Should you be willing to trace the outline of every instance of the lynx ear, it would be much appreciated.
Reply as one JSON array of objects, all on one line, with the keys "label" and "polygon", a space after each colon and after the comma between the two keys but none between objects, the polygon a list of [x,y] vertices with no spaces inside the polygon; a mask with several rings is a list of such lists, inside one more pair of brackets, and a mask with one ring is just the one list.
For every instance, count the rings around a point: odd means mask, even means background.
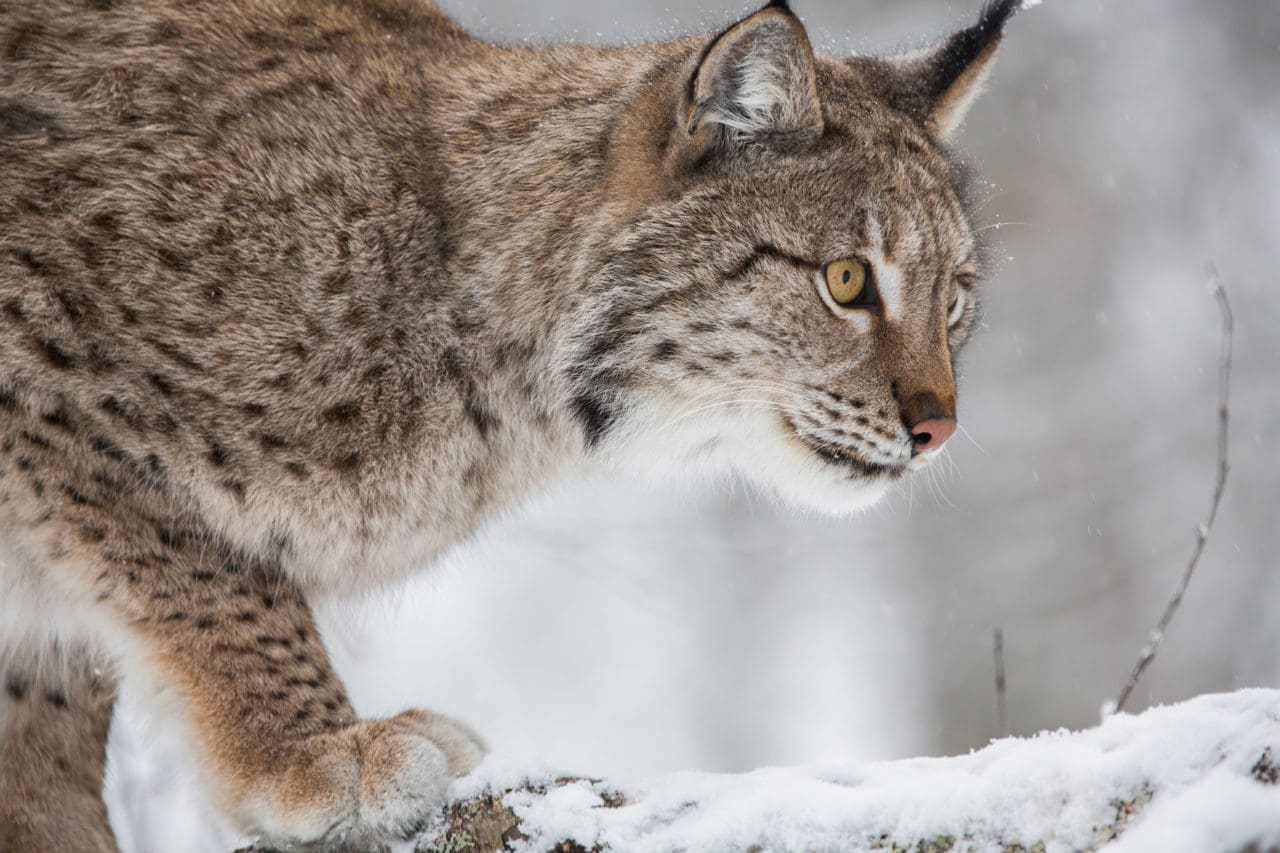
[{"label": "lynx ear", "polygon": [[932,48],[892,60],[903,84],[899,105],[922,120],[931,134],[940,141],[947,141],[960,125],[969,108],[983,89],[1001,42],[1005,24],[1021,4],[1022,0],[990,0],[983,9],[976,24],[953,34]]},{"label": "lynx ear", "polygon": [[689,82],[682,108],[681,125],[691,138],[707,134],[738,144],[787,145],[801,144],[817,139],[823,131],[822,107],[817,94],[813,52],[805,30],[783,0],[777,0],[727,29],[708,43]]}]

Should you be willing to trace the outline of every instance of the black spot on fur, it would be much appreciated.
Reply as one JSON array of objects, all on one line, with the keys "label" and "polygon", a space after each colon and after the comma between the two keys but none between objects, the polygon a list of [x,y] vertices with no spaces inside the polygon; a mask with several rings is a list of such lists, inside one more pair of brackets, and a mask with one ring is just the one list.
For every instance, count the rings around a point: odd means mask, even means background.
[{"label": "black spot on fur", "polygon": [[59,409],[52,412],[46,413],[41,416],[41,419],[47,424],[66,431],[72,431],[69,414],[63,409]]},{"label": "black spot on fur", "polygon": [[74,503],[77,505],[97,508],[101,508],[102,504],[98,501],[85,494],[69,483],[63,483],[60,487],[61,491]]},{"label": "black spot on fur", "polygon": [[45,33],[45,29],[42,25],[33,22],[18,25],[14,27],[4,50],[5,59],[16,62],[25,59],[29,56],[28,52],[33,43],[42,38]]},{"label": "black spot on fur", "polygon": [[679,350],[679,345],[673,340],[668,339],[660,342],[654,347],[653,354],[653,358],[658,361],[667,361],[676,355]]},{"label": "black spot on fur", "polygon": [[11,675],[6,678],[5,689],[8,696],[15,701],[20,701],[25,698],[27,691],[27,683],[16,675]]},{"label": "black spot on fur", "polygon": [[151,385],[164,396],[171,396],[174,392],[173,384],[166,378],[160,374],[150,373],[147,377]]},{"label": "black spot on fur", "polygon": [[156,534],[159,541],[166,547],[171,549],[178,550],[182,548],[186,541],[185,535],[179,531],[169,527],[161,525],[157,527]]},{"label": "black spot on fur", "polygon": [[66,695],[60,691],[56,690],[50,690],[46,692],[44,697],[47,703],[59,709],[67,709],[69,705]]},{"label": "black spot on fur", "polygon": [[50,442],[42,436],[27,430],[23,430],[19,434],[24,440],[30,444],[39,448],[47,450],[51,448]]},{"label": "black spot on fur", "polygon": [[28,271],[36,275],[43,276],[48,275],[51,271],[49,264],[44,260],[35,256],[31,251],[23,249],[11,250],[15,258],[26,267]]},{"label": "black spot on fur", "polygon": [[117,215],[109,211],[101,211],[88,218],[88,224],[97,229],[113,234],[119,233],[119,219]]},{"label": "black spot on fur", "polygon": [[60,347],[57,343],[37,336],[34,340],[37,350],[51,367],[61,370],[67,370],[74,369],[77,364],[76,359]]},{"label": "black spot on fur", "polygon": [[171,435],[177,432],[179,424],[175,418],[167,412],[162,412],[154,418],[153,421],[157,430],[167,435]]},{"label": "black spot on fur", "polygon": [[58,302],[69,319],[74,323],[80,321],[90,311],[94,309],[93,304],[89,301],[60,289],[55,289],[51,293]]},{"label": "black spot on fur", "polygon": [[228,462],[230,457],[229,450],[218,442],[214,441],[209,444],[209,450],[206,456],[210,463],[216,467],[224,467]]},{"label": "black spot on fur", "polygon": [[231,493],[237,502],[241,503],[245,502],[247,490],[246,484],[241,480],[230,478],[225,478],[218,483],[221,487]]},{"label": "black spot on fur", "polygon": [[109,353],[107,349],[97,342],[90,342],[86,351],[85,361],[90,370],[97,375],[113,371],[119,366],[117,361]]},{"label": "black spot on fur", "polygon": [[606,402],[598,397],[587,394],[579,394],[572,402],[572,412],[579,421],[583,429],[586,442],[589,447],[596,447],[616,421],[616,412],[610,409]]},{"label": "black spot on fur", "polygon": [[449,347],[442,352],[440,358],[440,365],[446,377],[456,383],[464,381],[466,377],[466,372],[461,354],[455,347]]},{"label": "black spot on fur", "polygon": [[499,426],[499,419],[487,407],[471,398],[468,398],[465,403],[465,409],[467,416],[482,438],[487,439],[491,431]]},{"label": "black spot on fur", "polygon": [[99,406],[103,411],[114,416],[123,418],[127,416],[127,411],[119,399],[112,395],[108,395],[102,399]]},{"label": "black spot on fur", "polygon": [[20,404],[15,392],[7,388],[0,387],[0,410],[16,413],[21,410]]},{"label": "black spot on fur", "polygon": [[356,401],[346,401],[325,409],[322,413],[322,418],[330,423],[345,424],[350,422],[359,416],[360,408]]},{"label": "black spot on fur", "polygon": [[289,448],[291,444],[286,438],[272,433],[258,433],[255,437],[263,450],[270,451],[275,451]]},{"label": "black spot on fur", "polygon": [[362,455],[359,451],[355,451],[336,458],[333,463],[333,467],[337,470],[346,473],[353,473],[359,470],[363,462]]},{"label": "black spot on fur", "polygon": [[285,468],[290,474],[299,479],[307,479],[309,476],[309,470],[304,464],[295,461],[285,462]]},{"label": "black spot on fur", "polygon": [[0,104],[0,137],[13,137],[17,138],[55,134],[59,130],[54,117],[50,114],[23,104],[10,102]]},{"label": "black spot on fur", "polygon": [[113,443],[103,438],[93,438],[90,444],[92,451],[116,462],[124,462],[130,459],[129,455]]},{"label": "black spot on fur", "polygon": [[204,373],[204,367],[184,352],[174,344],[149,337],[143,339],[150,345],[176,363],[190,371],[198,373]]},{"label": "black spot on fur", "polygon": [[194,624],[198,630],[208,630],[214,628],[217,624],[217,620],[211,617],[200,617]]}]

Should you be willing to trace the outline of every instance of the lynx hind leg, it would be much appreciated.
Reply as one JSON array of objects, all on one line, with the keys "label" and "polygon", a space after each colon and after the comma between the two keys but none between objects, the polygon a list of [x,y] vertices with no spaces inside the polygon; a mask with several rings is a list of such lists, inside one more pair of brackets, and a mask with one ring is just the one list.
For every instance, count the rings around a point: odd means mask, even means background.
[{"label": "lynx hind leg", "polygon": [[95,554],[104,600],[125,618],[146,662],[147,676],[175,689],[206,776],[240,829],[274,846],[352,849],[371,846],[407,835],[437,809],[449,780],[470,770],[483,754],[480,740],[461,724],[425,711],[408,711],[390,719],[358,720],[317,636],[308,604],[294,587],[261,564],[235,555],[194,531],[163,524],[145,527],[136,542],[109,538]]},{"label": "lynx hind leg", "polygon": [[69,654],[44,649],[40,655],[14,655],[1,662],[4,694],[0,706],[0,850],[4,853],[114,853],[117,849],[101,796],[108,733],[115,699],[115,679],[98,671],[93,660],[85,651]]}]

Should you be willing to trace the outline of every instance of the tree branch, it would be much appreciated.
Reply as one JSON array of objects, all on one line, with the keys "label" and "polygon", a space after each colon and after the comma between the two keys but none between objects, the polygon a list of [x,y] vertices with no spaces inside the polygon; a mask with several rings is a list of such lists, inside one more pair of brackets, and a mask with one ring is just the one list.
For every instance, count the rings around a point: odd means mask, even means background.
[{"label": "tree branch", "polygon": [[1003,634],[1002,629],[996,628],[993,632],[993,650],[995,673],[995,683],[998,725],[1001,736],[1006,736],[1010,735],[1010,729],[1007,708],[1007,688],[1004,655]]},{"label": "tree branch", "polygon": [[1217,476],[1208,518],[1197,528],[1195,544],[1188,564],[1163,614],[1140,653],[1139,658],[1112,709],[1107,710],[1112,713],[1122,710],[1144,672],[1156,657],[1166,631],[1180,605],[1201,557],[1217,516],[1229,473],[1228,452],[1230,382],[1232,360],[1233,332],[1233,316],[1228,296],[1216,268],[1211,267],[1209,286],[1218,303],[1222,319],[1222,339],[1219,363],[1218,456]]},{"label": "tree branch", "polygon": [[710,850],[737,851],[846,850],[938,853],[974,849],[1027,853],[1049,849],[1098,850],[1119,836],[1132,836],[1131,849],[1163,849],[1159,840],[1203,829],[1204,808],[1214,809],[1220,826],[1232,826],[1238,836],[1227,849],[1266,849],[1279,829],[1280,791],[1274,755],[1280,754],[1280,691],[1245,690],[1110,718],[1094,729],[1003,739],[969,755],[867,764],[845,768],[772,768],[739,774],[681,773],[639,781],[575,779],[490,758],[473,776],[458,781],[442,814],[411,845],[416,853],[619,853],[636,850]]}]

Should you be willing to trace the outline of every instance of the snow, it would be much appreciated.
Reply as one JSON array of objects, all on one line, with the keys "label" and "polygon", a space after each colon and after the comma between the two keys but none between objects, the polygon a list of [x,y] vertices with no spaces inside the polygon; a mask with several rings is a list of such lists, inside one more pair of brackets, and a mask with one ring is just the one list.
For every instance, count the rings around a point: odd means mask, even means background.
[{"label": "snow", "polygon": [[1101,848],[1121,832],[1108,851],[1235,851],[1253,842],[1280,843],[1280,786],[1262,783],[1268,774],[1257,769],[1266,749],[1280,756],[1280,691],[1259,689],[1207,696],[1137,714],[1114,714],[1093,730],[1048,732],[1029,738],[1005,738],[965,756],[882,762],[844,768],[770,768],[737,775],[687,772],[640,780],[565,780],[549,770],[493,757],[450,790],[455,802],[491,792],[520,819],[518,850],[542,852],[569,838],[586,848],[633,851],[706,850],[864,850],[949,837],[962,850],[1001,850],[1004,845],[1043,846],[1046,852]]},{"label": "snow", "polygon": [[1269,844],[1258,845],[1264,848],[1280,839],[1280,786],[1259,784],[1222,767],[1209,773],[1204,779],[1162,802],[1155,803],[1144,820],[1109,848],[1109,853],[1145,853],[1150,850],[1165,853],[1195,853],[1208,850],[1244,850],[1250,845],[1265,839]]}]

